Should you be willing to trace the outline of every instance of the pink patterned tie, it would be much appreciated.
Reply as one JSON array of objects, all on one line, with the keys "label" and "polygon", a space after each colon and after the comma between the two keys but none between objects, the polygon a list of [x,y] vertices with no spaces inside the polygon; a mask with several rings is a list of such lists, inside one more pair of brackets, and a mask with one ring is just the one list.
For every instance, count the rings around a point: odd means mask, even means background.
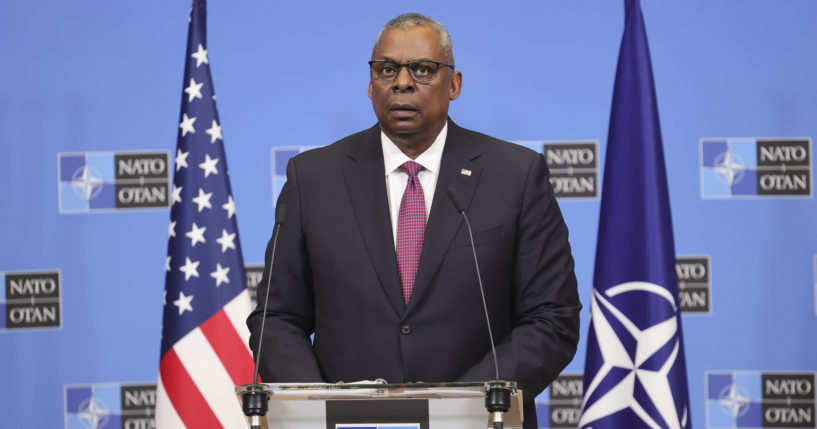
[{"label": "pink patterned tie", "polygon": [[417,271],[424,238],[425,218],[425,204],[423,190],[417,176],[418,172],[423,170],[423,166],[413,161],[408,161],[401,165],[400,169],[406,172],[409,176],[408,182],[402,199],[399,211],[397,234],[397,259],[404,300],[407,306],[411,295]]}]

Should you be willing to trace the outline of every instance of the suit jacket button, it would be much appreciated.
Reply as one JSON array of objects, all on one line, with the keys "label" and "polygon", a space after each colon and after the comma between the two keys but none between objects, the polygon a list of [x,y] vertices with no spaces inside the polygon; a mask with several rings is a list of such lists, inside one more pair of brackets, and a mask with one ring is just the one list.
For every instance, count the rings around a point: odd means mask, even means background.
[{"label": "suit jacket button", "polygon": [[409,324],[403,324],[401,327],[401,333],[404,334],[410,334],[411,332],[411,328]]}]

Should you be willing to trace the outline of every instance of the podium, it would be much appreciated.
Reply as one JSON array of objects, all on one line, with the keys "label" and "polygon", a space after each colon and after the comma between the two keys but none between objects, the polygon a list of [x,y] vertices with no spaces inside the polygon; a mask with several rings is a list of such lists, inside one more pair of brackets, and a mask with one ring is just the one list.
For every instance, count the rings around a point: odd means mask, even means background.
[{"label": "podium", "polygon": [[[236,386],[236,393],[240,403],[245,392],[262,390],[269,393],[268,410],[265,419],[261,419],[261,427],[265,429],[424,429],[469,429],[490,427],[489,414],[484,405],[489,382],[416,383],[408,384],[391,384],[367,382],[343,384],[263,384]],[[506,428],[521,428],[523,419],[522,400],[522,391],[517,389],[515,382],[500,381],[511,391],[511,409],[503,415]]]}]

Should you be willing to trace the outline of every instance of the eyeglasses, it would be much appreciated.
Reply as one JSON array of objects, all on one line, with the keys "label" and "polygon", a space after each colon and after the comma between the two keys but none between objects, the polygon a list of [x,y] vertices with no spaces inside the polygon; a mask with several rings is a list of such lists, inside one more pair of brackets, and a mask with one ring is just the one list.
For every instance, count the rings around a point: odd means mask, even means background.
[{"label": "eyeglasses", "polygon": [[435,79],[439,70],[440,66],[446,66],[454,70],[455,66],[453,65],[441,62],[428,60],[418,60],[403,64],[398,63],[391,60],[382,59],[369,61],[372,79],[384,82],[392,82],[398,75],[401,68],[406,67],[410,75],[415,82],[426,83]]}]

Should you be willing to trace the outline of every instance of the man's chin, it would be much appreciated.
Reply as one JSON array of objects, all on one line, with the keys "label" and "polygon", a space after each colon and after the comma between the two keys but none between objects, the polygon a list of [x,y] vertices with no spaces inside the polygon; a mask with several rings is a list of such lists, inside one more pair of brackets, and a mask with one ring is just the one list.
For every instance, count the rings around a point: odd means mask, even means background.
[{"label": "man's chin", "polygon": [[386,127],[381,126],[387,134],[391,134],[403,136],[408,136],[419,133],[423,129],[412,121],[401,121],[395,122],[391,121],[385,125]]}]

